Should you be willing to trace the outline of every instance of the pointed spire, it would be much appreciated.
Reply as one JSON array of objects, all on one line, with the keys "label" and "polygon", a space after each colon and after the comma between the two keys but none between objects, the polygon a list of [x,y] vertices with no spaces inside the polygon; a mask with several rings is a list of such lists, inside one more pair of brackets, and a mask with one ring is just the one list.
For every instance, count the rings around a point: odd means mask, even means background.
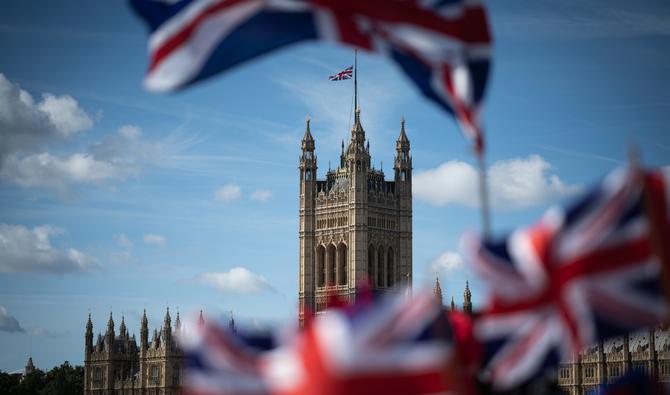
[{"label": "pointed spire", "polygon": [[406,134],[405,129],[405,119],[403,116],[401,119],[401,129],[400,134],[398,138],[398,142],[403,143],[409,143],[409,140]]},{"label": "pointed spire", "polygon": [[464,292],[464,294],[463,311],[467,313],[471,313],[472,311],[471,292],[469,288],[469,283],[466,279],[466,284]]},{"label": "pointed spire", "polygon": [[436,274],[436,280],[433,291],[435,299],[439,304],[441,306],[443,303],[443,298],[441,286],[439,281],[439,277],[437,273]]},{"label": "pointed spire", "polygon": [[127,329],[125,323],[125,318],[122,314],[122,320],[120,326],[120,334],[122,337],[126,337],[127,333]]},{"label": "pointed spire", "polygon": [[146,313],[146,309],[144,309],[143,315],[141,320],[140,339],[140,349],[145,351],[148,347],[148,321]]},{"label": "pointed spire", "polygon": [[232,310],[230,313],[229,328],[230,332],[234,333],[238,332],[236,330],[235,323],[233,315],[233,314]]},{"label": "pointed spire", "polygon": [[88,320],[86,326],[86,333],[92,335],[93,326],[91,318],[91,314],[89,312],[88,316]]},{"label": "pointed spire", "polygon": [[110,310],[109,320],[108,321],[107,329],[109,333],[113,333],[114,329],[114,323],[112,313]]},{"label": "pointed spire", "polygon": [[203,326],[205,322],[204,319],[202,310],[200,310],[200,312],[198,322],[198,326]]},{"label": "pointed spire", "polygon": [[177,309],[177,313],[175,323],[175,329],[178,334],[181,330],[181,324],[179,312]]},{"label": "pointed spire", "polygon": [[456,305],[454,301],[454,297],[452,295],[451,300],[451,302],[450,307],[451,311],[456,311]]},{"label": "pointed spire", "polygon": [[171,317],[169,311],[169,307],[167,307],[165,316],[164,321],[164,326],[166,327],[170,327],[171,325]]},{"label": "pointed spire", "polygon": [[310,128],[311,118],[308,116],[307,115],[306,122],[306,128],[305,133],[303,138],[303,142],[307,142],[309,141],[313,142],[314,141],[313,137],[311,133],[311,126]]},{"label": "pointed spire", "polygon": [[26,375],[32,373],[35,369],[35,367],[33,363],[32,357],[30,356],[25,367],[24,375]]}]

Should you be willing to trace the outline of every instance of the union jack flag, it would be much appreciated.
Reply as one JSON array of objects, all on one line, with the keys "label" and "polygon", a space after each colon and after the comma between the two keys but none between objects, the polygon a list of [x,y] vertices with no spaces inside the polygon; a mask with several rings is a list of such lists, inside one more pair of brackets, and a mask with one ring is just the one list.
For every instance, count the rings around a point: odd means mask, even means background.
[{"label": "union jack flag", "polygon": [[659,172],[648,172],[633,167],[614,172],[569,210],[553,209],[534,227],[519,230],[500,241],[483,241],[472,235],[465,238],[465,246],[476,269],[491,287],[491,301],[473,325],[474,336],[484,343],[485,374],[494,386],[500,389],[508,389],[526,381],[544,369],[554,370],[558,363],[596,341],[660,323],[668,317],[669,307],[664,290],[668,284],[670,234],[663,178]]},{"label": "union jack flag", "polygon": [[329,80],[331,81],[335,81],[346,80],[351,79],[353,74],[353,66],[351,66],[336,74],[329,76]]},{"label": "union jack flag", "polygon": [[425,292],[411,299],[399,294],[372,305],[330,309],[311,320],[304,330],[285,332],[276,343],[266,339],[259,343],[258,338],[246,337],[239,329],[236,335],[222,327],[208,323],[199,327],[189,336],[185,336],[181,342],[185,355],[185,393],[202,395],[217,394],[339,395],[349,394],[382,395],[444,394],[457,392],[463,384],[456,378],[460,371],[456,361],[450,327],[445,315],[430,293]]},{"label": "union jack flag", "polygon": [[145,85],[149,90],[166,91],[182,88],[259,56],[297,42],[316,39],[339,42],[362,49],[384,53],[399,65],[425,96],[456,117],[465,135],[474,141],[477,152],[482,154],[484,141],[479,113],[489,73],[491,40],[485,9],[475,0],[398,0],[182,0],[178,1],[130,0],[135,9],[146,21],[150,28],[149,49],[150,60]]}]

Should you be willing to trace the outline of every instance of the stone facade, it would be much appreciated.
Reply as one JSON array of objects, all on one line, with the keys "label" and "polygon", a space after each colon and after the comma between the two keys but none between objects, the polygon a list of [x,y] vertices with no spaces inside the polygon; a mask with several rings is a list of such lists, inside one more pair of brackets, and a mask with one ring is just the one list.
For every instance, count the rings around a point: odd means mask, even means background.
[{"label": "stone facade", "polygon": [[142,319],[140,333],[140,343],[138,347],[134,334],[129,336],[123,317],[119,329],[119,335],[115,334],[114,322],[111,313],[104,335],[98,333],[97,342],[93,343],[93,326],[90,315],[86,326],[85,343],[85,362],[84,395],[116,395],[120,394],[137,395],[159,394],[164,395],[175,395],[180,393],[182,352],[177,347],[175,336],[182,330],[178,313],[173,331],[171,325],[171,316],[167,310],[161,331],[154,329],[151,341],[149,341],[148,319],[145,312]]},{"label": "stone facade", "polygon": [[631,369],[642,369],[662,383],[670,383],[670,332],[666,329],[655,329],[609,340],[588,348],[567,363],[561,365],[558,374],[558,381],[559,387],[565,390],[567,394],[576,395],[586,394],[595,389],[601,384],[613,381]]},{"label": "stone facade", "polygon": [[367,281],[375,292],[383,292],[397,285],[411,285],[412,273],[412,195],[411,191],[412,161],[410,154],[410,143],[405,132],[404,119],[396,145],[393,181],[387,181],[383,171],[372,168],[368,141],[360,121],[360,109],[356,109],[350,140],[346,147],[343,141],[339,167],[328,171],[324,180],[317,180],[317,158],[315,154],[315,143],[308,120],[302,144],[302,153],[300,158],[299,233],[299,318],[301,323],[306,313],[324,311],[328,295],[335,295],[352,303],[356,299],[357,285]]}]

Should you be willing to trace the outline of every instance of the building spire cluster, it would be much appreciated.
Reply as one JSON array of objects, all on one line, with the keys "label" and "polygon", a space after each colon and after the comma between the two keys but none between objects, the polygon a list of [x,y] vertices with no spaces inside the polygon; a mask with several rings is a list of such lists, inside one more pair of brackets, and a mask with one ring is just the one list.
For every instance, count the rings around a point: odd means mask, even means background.
[{"label": "building spire cluster", "polygon": [[[472,309],[471,292],[469,288],[469,283],[466,279],[466,282],[464,292],[464,296],[462,308],[463,312],[472,313]],[[443,293],[439,278],[438,272],[436,276],[435,284],[433,288],[433,294],[435,298],[436,302],[443,306]],[[454,312],[457,309],[455,304],[453,295],[452,294],[449,309]]]}]

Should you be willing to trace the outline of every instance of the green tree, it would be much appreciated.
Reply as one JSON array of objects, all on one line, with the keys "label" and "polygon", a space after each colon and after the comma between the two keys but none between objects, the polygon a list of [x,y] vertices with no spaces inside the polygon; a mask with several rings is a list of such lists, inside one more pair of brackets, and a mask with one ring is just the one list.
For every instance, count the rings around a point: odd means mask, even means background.
[{"label": "green tree", "polygon": [[82,366],[77,366],[73,367],[67,360],[61,366],[55,367],[46,374],[44,387],[40,391],[40,395],[78,395],[83,394],[84,378],[84,370]]},{"label": "green tree", "polygon": [[18,385],[20,380],[20,375],[11,375],[5,372],[0,371],[0,394],[10,394],[12,389]]},{"label": "green tree", "polygon": [[45,375],[43,371],[37,369],[32,372],[28,374],[21,380],[19,384],[13,387],[7,394],[14,395],[38,395],[44,387],[45,383]]}]

